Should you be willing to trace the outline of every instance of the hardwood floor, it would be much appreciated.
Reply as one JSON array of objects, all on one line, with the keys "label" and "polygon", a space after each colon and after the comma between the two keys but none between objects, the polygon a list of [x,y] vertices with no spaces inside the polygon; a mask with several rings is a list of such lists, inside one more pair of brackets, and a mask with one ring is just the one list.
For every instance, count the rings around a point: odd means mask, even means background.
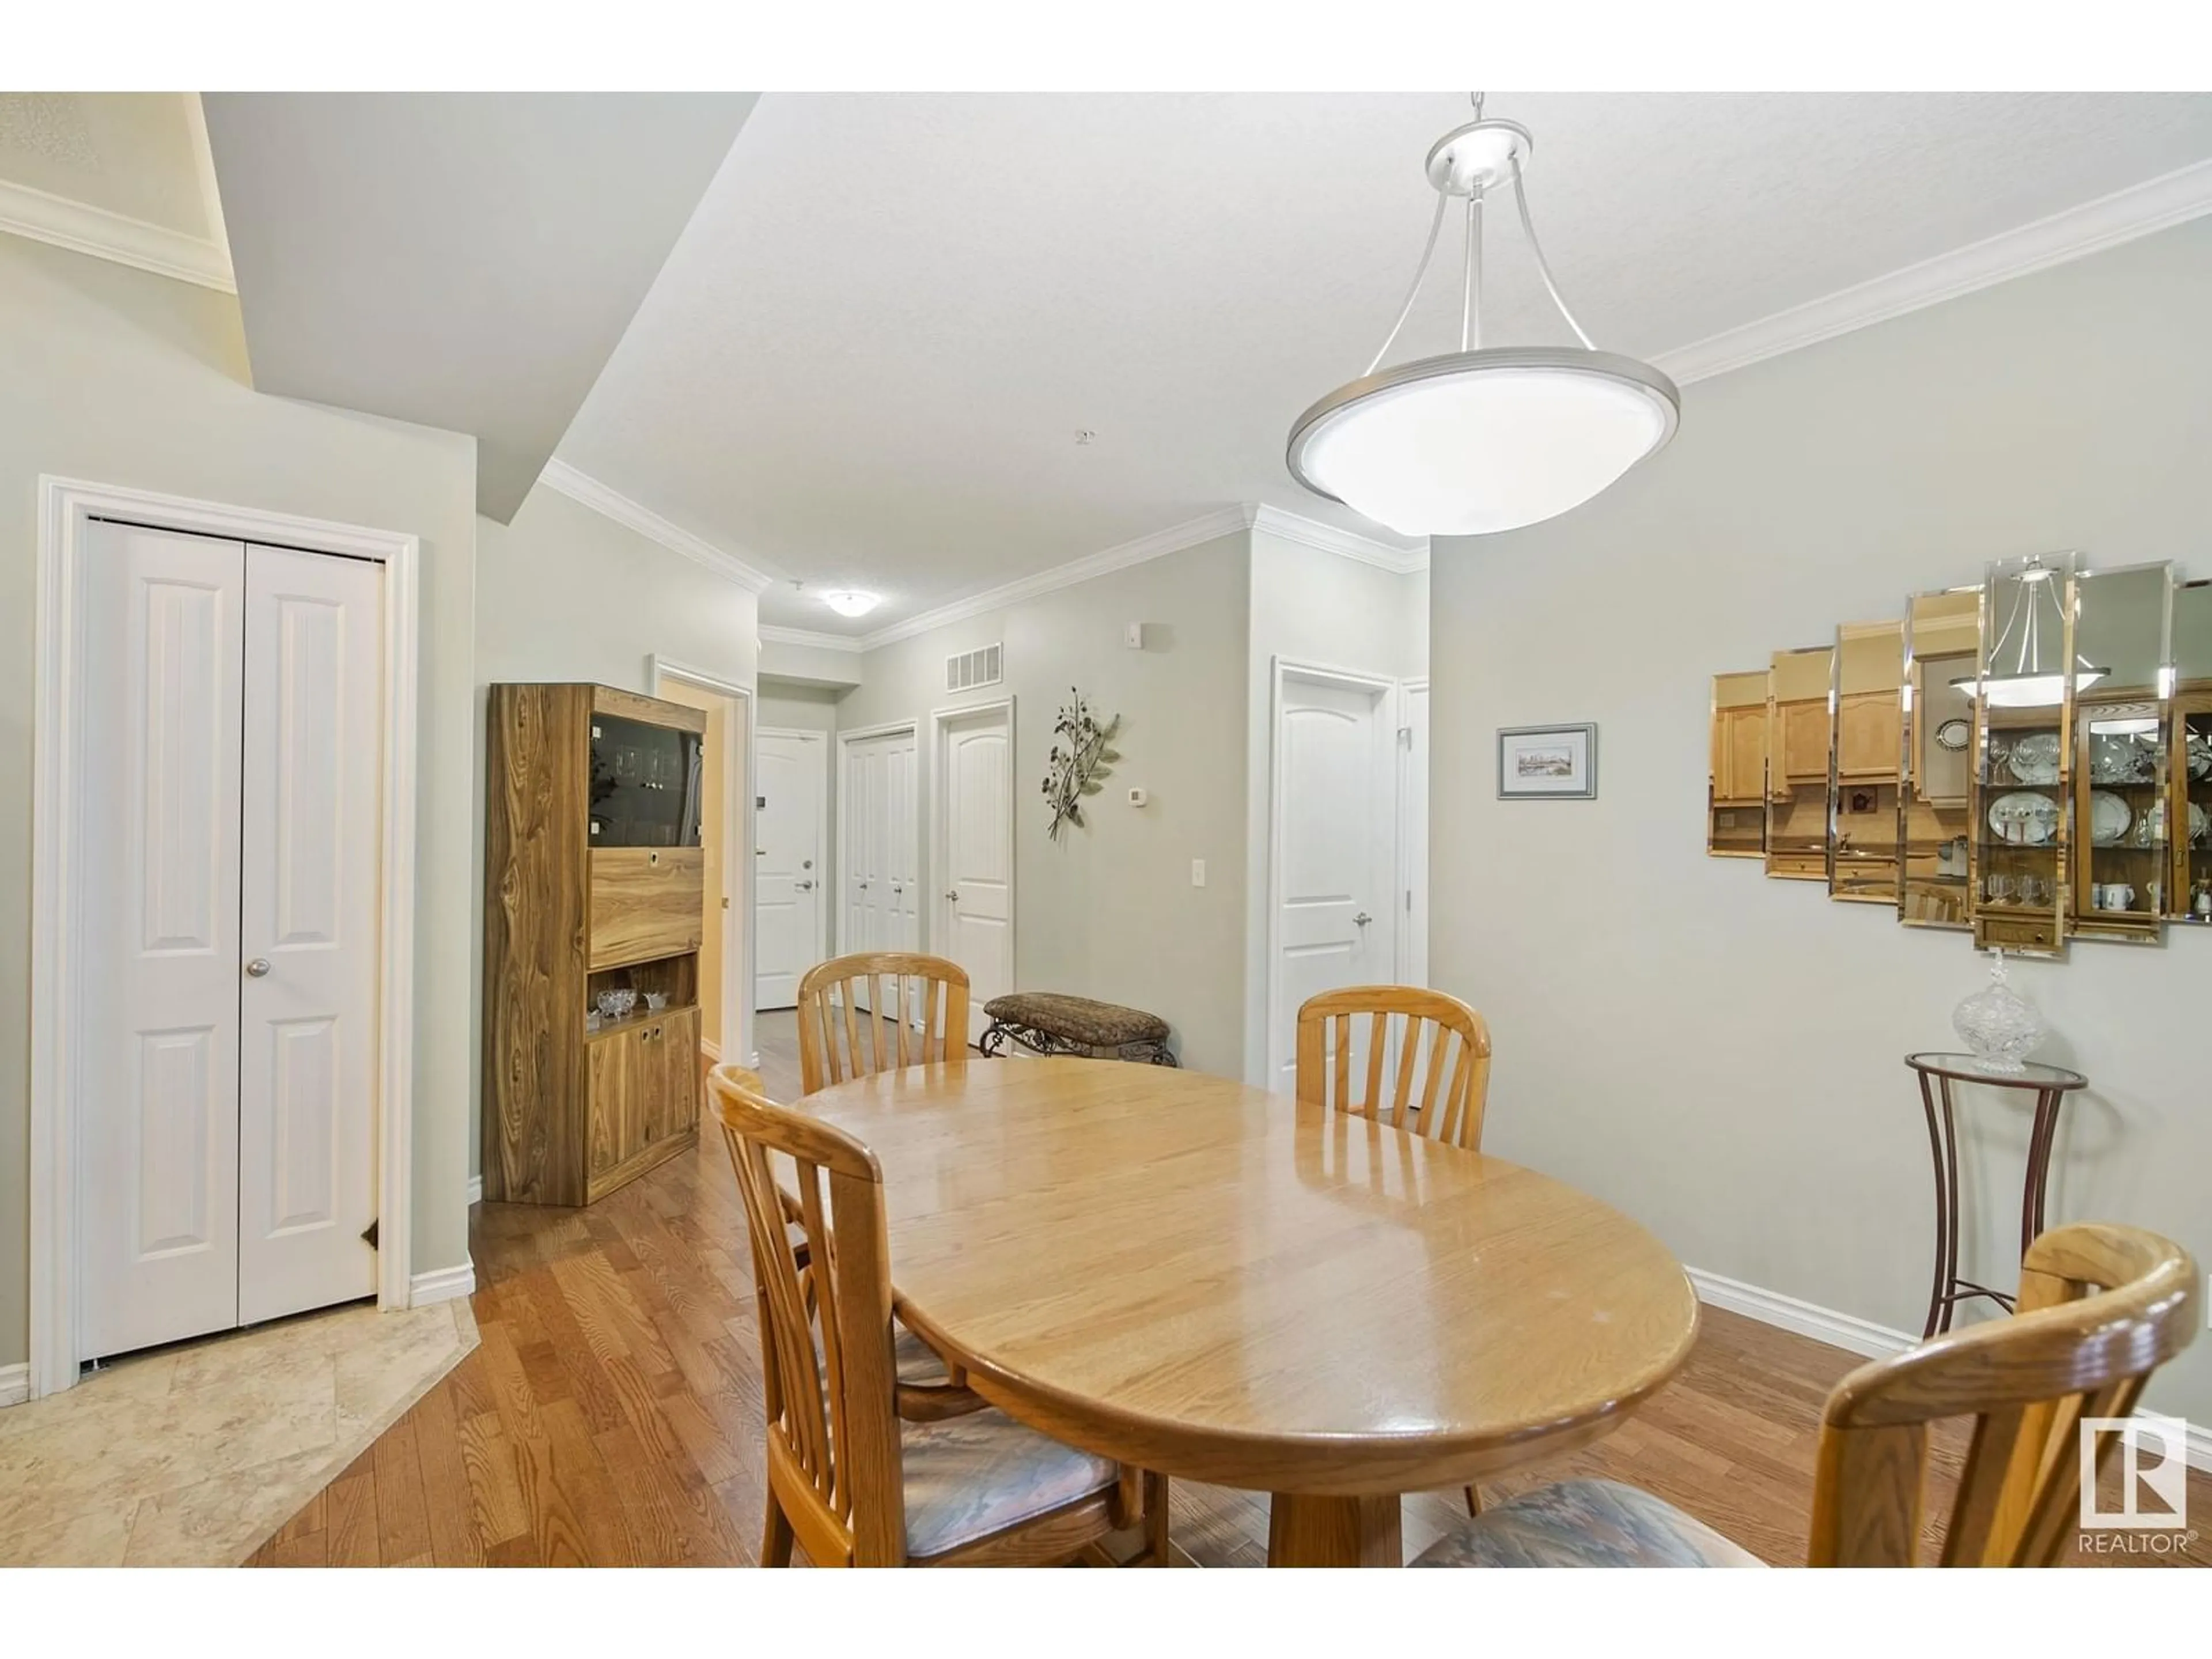
[{"label": "hardwood floor", "polygon": [[[702,1134],[701,1146],[585,1211],[480,1205],[471,1217],[481,1346],[256,1553],[252,1565],[733,1565],[754,1562],[763,1507],[759,1357],[736,1187],[719,1134]],[[1600,1474],[1643,1486],[1678,1504],[1772,1563],[1803,1559],[1819,1409],[1829,1385],[1859,1362],[1850,1354],[1711,1308],[1688,1366],[1637,1417],[1596,1446],[1485,1487],[1491,1502],[1560,1478]],[[1176,1482],[1175,1539],[1203,1565],[1262,1565],[1268,1531],[1265,1496]],[[763,1018],[762,1073],[772,1091],[797,1094],[796,1038],[790,1015]],[[1409,1555],[1464,1512],[1456,1491],[1408,1498],[1403,1528]],[[2212,1476],[2191,1474],[2191,1510],[2212,1516]],[[1954,1437],[1939,1452],[1938,1480],[1954,1479],[1962,1447]],[[2212,1565],[2202,1528],[2184,1564]]]}]

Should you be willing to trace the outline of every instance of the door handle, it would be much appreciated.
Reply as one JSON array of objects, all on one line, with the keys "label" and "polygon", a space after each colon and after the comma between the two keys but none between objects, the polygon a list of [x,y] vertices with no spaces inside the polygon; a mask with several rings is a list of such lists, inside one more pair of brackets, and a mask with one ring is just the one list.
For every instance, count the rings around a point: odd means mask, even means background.
[{"label": "door handle", "polygon": [[1374,920],[1370,915],[1363,910],[1355,915],[1353,919],[1355,925],[1363,927],[1367,926]]},{"label": "door handle", "polygon": [[271,971],[272,964],[266,957],[256,957],[246,963],[244,970],[247,976],[256,978],[266,977]]},{"label": "door handle", "polygon": [[903,890],[902,884],[894,881],[891,884],[891,889],[894,894],[902,894]]},{"label": "door handle", "polygon": [[948,890],[945,895],[945,899],[949,902],[957,902],[958,896],[957,890]]},{"label": "door handle", "polygon": [[796,890],[811,890],[816,884],[811,879],[799,879],[793,884]]}]

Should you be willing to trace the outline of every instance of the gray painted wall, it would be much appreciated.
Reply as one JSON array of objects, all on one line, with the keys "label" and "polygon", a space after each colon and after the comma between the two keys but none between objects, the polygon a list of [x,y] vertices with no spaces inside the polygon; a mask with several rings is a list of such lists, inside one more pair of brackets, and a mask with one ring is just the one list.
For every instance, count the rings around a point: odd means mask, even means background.
[{"label": "gray painted wall", "polygon": [[[863,682],[838,705],[841,731],[915,718],[920,726],[924,826],[930,823],[927,751],[932,710],[1012,696],[1016,701],[1015,769],[1017,977],[1022,988],[1066,991],[1146,1008],[1171,1021],[1185,1065],[1234,1076],[1242,1066],[1243,895],[1247,865],[1243,761],[1248,631],[1246,538],[1240,532],[868,653]],[[1057,708],[1078,686],[1099,715],[1121,714],[1120,763],[1089,808],[1090,825],[1049,842],[1039,792]],[[945,655],[996,641],[1004,642],[1005,684],[953,698],[942,691]],[[1122,644],[1125,623],[1146,623],[1145,650]],[[1208,886],[1190,887],[1192,860],[1207,860]],[[1131,784],[1150,792],[1146,808],[1126,805]]]},{"label": "gray painted wall", "polygon": [[475,520],[475,445],[464,436],[255,393],[249,388],[236,302],[229,296],[27,240],[0,236],[0,507],[1,769],[18,784],[0,808],[0,1365],[24,1360],[27,1351],[28,901],[31,875],[37,479],[42,472],[416,533],[422,539],[414,1158],[414,1270],[423,1273],[467,1261],[464,1190],[476,1056],[467,1019],[454,1017],[471,1004],[477,890],[471,881],[471,672]]},{"label": "gray painted wall", "polygon": [[[1904,1053],[1954,1045],[1949,1011],[1986,977],[1963,935],[1901,929],[1885,909],[1829,902],[1819,886],[1763,879],[1757,865],[1703,855],[1710,675],[1761,665],[1771,649],[1826,637],[1838,621],[1899,616],[1907,592],[1975,580],[1990,557],[2081,548],[2106,565],[2173,557],[2211,575],[2212,221],[2202,221],[1689,387],[1673,448],[1596,502],[1549,525],[1434,550],[1433,976],[1485,1011],[1498,1044],[1487,1144],[1618,1204],[1650,1224],[1686,1262],[1899,1329],[1918,1330],[1929,1286],[1931,1192],[1925,1133]],[[2084,1070],[2094,1084],[2063,1117],[2051,1212],[2056,1219],[2124,1219],[2166,1232],[2212,1261],[2212,1101],[2202,1027],[2212,988],[2212,930],[2185,928],[2162,951],[2077,942],[2063,963],[2021,963],[2014,979],[2056,1028],[2040,1056]],[[1968,1276],[2006,1286],[2014,1275],[2023,1121],[2017,1097],[1970,1090]],[[1600,795],[1595,802],[1501,802],[1493,798],[1494,728],[1556,720],[1601,724]],[[2153,1406],[2212,1421],[2212,1342],[2200,1341],[2151,1387]]]}]

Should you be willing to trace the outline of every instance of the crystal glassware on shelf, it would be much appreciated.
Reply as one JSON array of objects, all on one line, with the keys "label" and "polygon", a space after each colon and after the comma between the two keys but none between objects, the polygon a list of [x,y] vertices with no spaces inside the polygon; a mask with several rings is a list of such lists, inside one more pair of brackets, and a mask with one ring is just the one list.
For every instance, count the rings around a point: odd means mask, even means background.
[{"label": "crystal glassware on shelf", "polygon": [[2010,988],[2001,948],[1991,951],[1990,983],[1958,1004],[1952,1016],[1953,1027],[1974,1057],[1978,1068],[1996,1074],[2017,1074],[2025,1070],[2024,1059],[2044,1038],[2047,1029],[2035,1006]]},{"label": "crystal glassware on shelf", "polygon": [[597,998],[599,1011],[608,1020],[619,1020],[629,1015],[637,1001],[637,993],[632,988],[609,988],[599,992]]}]

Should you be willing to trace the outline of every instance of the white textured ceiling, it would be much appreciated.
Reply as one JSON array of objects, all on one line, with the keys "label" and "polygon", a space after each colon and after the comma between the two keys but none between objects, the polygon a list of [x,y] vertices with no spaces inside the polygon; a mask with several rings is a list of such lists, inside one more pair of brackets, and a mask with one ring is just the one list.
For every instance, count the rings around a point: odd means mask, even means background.
[{"label": "white textured ceiling", "polygon": [[194,93],[0,93],[0,179],[191,238],[220,241],[221,222],[208,196]]},{"label": "white textured ceiling", "polygon": [[[1371,526],[1297,489],[1281,463],[1285,428],[1304,405],[1365,366],[1401,298],[1432,205],[1420,163],[1431,142],[1468,115],[1463,94],[1370,95],[772,95],[763,100],[558,451],[568,464],[711,542],[818,586],[861,586],[885,594],[884,608],[856,623],[785,586],[763,596],[764,621],[852,635],[1243,500],[1269,502],[1372,533]],[[1493,92],[1487,109],[1534,130],[1530,198],[1556,275],[1601,347],[1660,355],[2212,156],[2212,97],[2197,94],[1572,94]],[[1488,288],[1490,343],[1565,339],[1511,228],[1493,222]],[[1436,281],[1394,356],[1455,345],[1456,301]]]},{"label": "white textured ceiling", "polygon": [[472,93],[225,93],[204,98],[256,388],[471,434],[477,437],[479,509],[503,521],[519,507],[647,293],[753,105],[754,94]]}]

